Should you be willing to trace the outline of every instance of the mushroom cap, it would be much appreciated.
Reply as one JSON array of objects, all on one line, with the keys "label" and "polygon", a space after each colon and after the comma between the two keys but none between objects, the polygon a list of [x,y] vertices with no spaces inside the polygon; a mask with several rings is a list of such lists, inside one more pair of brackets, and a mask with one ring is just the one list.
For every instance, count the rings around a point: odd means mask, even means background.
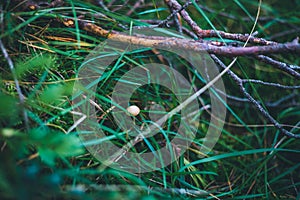
[{"label": "mushroom cap", "polygon": [[129,106],[127,109],[127,110],[131,115],[136,116],[140,113],[140,108],[138,106],[132,105],[133,106]]}]

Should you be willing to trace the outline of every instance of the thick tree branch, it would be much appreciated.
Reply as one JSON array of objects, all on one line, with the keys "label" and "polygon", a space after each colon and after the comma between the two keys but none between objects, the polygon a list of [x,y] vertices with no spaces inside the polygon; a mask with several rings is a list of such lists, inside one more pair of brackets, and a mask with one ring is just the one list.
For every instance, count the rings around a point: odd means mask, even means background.
[{"label": "thick tree branch", "polygon": [[[185,39],[169,37],[160,37],[140,35],[128,35],[115,31],[110,31],[103,28],[94,24],[79,20],[78,19],[80,28],[87,31],[102,37],[105,37],[116,41],[157,48],[156,47],[176,48],[189,50],[202,52],[205,51],[212,54],[228,56],[232,57],[237,56],[255,55],[264,54],[280,53],[287,52],[296,53],[300,53],[300,45],[298,39],[291,42],[285,43],[279,43],[275,45],[254,46],[244,47],[222,46],[217,46],[213,45],[208,42],[201,42],[189,39]],[[70,19],[63,21],[66,26],[74,26],[74,21]]]}]

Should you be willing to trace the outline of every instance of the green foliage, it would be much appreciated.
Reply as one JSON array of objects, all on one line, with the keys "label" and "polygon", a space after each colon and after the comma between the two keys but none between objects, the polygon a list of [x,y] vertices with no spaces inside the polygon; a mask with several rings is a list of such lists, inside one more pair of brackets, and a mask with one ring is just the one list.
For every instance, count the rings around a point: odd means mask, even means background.
[{"label": "green foliage", "polygon": [[38,55],[25,58],[21,59],[21,57],[16,63],[16,74],[18,78],[19,79],[30,78],[27,76],[32,76],[32,74],[37,74],[35,75],[39,76],[43,73],[42,72],[49,69],[53,70],[57,70],[56,57],[50,54],[38,54]]},{"label": "green foliage", "polygon": [[[57,161],[70,156],[75,156],[83,153],[81,143],[76,135],[70,135],[45,129],[33,129],[28,133],[24,133],[13,129],[5,128],[0,130],[0,143],[3,145],[0,157],[2,163],[0,167],[0,196],[3,198],[23,199],[36,198],[48,198],[59,194],[59,185],[64,178],[56,168]],[[40,159],[36,160],[38,155]]]},{"label": "green foliage", "polygon": [[31,142],[35,147],[42,161],[51,166],[54,166],[56,157],[57,158],[62,157],[74,156],[82,154],[83,152],[82,146],[80,141],[79,138],[74,135],[67,135],[63,133],[59,132],[43,130],[44,129],[38,128],[40,129],[34,129],[30,131],[29,136],[29,142]]},{"label": "green foliage", "polygon": [[73,85],[71,84],[64,84],[66,85],[59,84],[55,84],[57,85],[53,85],[49,86],[43,90],[39,97],[41,102],[48,104],[50,104],[49,103],[53,105],[57,104],[61,102],[63,97],[66,96],[70,96],[72,93]]},{"label": "green foliage", "polygon": [[17,121],[19,120],[19,112],[18,101],[15,97],[5,94],[4,95],[1,91],[0,93],[0,127],[8,126],[10,122]]}]

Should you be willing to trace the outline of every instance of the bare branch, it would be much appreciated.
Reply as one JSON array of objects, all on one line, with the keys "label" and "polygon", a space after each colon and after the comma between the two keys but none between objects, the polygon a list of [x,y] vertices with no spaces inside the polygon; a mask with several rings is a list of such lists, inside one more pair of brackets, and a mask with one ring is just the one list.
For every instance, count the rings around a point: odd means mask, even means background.
[{"label": "bare branch", "polygon": [[[234,80],[239,87],[241,91],[244,95],[258,110],[265,118],[269,121],[278,129],[284,134],[289,137],[298,138],[300,138],[300,136],[290,132],[282,127],[282,125],[277,122],[260,104],[258,101],[257,101],[248,93],[243,85],[243,81],[235,74],[230,70],[229,69],[228,73],[230,77]],[[217,64],[223,68],[227,68],[226,67],[221,60],[218,59],[215,55],[211,55],[211,56]]]},{"label": "bare branch", "polygon": [[283,85],[276,83],[265,82],[265,81],[253,79],[244,79],[240,80],[244,83],[247,82],[257,84],[265,85],[279,88],[288,89],[300,89],[300,85],[294,86],[289,86]]},{"label": "bare branch", "polygon": [[[300,79],[300,73],[299,73],[296,71],[289,65],[285,63],[277,61],[269,57],[262,55],[257,55],[256,58],[261,61],[271,65],[276,68],[281,70],[297,78],[298,79]],[[298,39],[296,42],[298,43]],[[298,49],[297,53],[299,51]]]},{"label": "bare branch", "polygon": [[[280,53],[285,52],[300,53],[300,45],[297,39],[291,42],[285,43],[281,43],[274,45],[256,46],[244,47],[222,46],[216,46],[206,42],[201,42],[189,39],[176,38],[170,37],[161,37],[138,35],[126,35],[122,33],[115,31],[109,31],[101,27],[91,23],[80,20],[78,20],[79,26],[83,29],[87,31],[103,37],[109,38],[112,40],[139,45],[150,47],[156,47],[177,48],[201,52],[206,51],[206,52],[218,55],[231,56],[229,57],[237,56],[256,55],[263,54]],[[75,22],[71,19],[69,19],[62,22],[67,26],[74,26]]]},{"label": "bare branch", "polygon": [[222,31],[208,30],[202,30],[193,20],[185,10],[192,2],[190,1],[186,2],[182,7],[176,0],[165,0],[166,4],[170,7],[174,8],[176,12],[172,13],[167,19],[158,24],[158,26],[160,26],[166,24],[175,14],[179,12],[183,18],[191,28],[196,35],[200,38],[213,38],[211,37],[230,39],[244,42],[248,41],[250,43],[265,45],[273,45],[278,44],[275,42],[266,40],[262,38],[258,38],[251,36],[250,38],[248,34],[237,34],[227,33]]},{"label": "bare branch", "polygon": [[186,10],[185,12],[185,10],[190,3],[190,1],[189,1],[183,6],[182,6],[175,0],[165,0],[165,2],[169,7],[174,9],[176,11],[180,13],[183,19],[184,19],[194,32],[195,34],[201,38],[201,34],[199,34],[201,31],[202,30],[197,24],[190,16]]}]

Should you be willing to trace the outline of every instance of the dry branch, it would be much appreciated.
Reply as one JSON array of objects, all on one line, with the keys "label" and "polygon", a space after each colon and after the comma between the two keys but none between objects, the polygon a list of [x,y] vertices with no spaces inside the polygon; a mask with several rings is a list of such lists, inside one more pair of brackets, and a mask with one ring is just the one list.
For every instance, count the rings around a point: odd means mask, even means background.
[{"label": "dry branch", "polygon": [[[270,115],[268,111],[264,109],[262,105],[256,100],[248,93],[243,85],[243,83],[244,81],[240,78],[233,72],[230,70],[229,69],[228,73],[230,77],[234,80],[240,89],[241,91],[248,100],[250,102],[255,106],[262,115],[278,129],[284,134],[289,137],[298,138],[300,138],[300,135],[298,135],[294,134],[287,130]],[[223,62],[214,55],[212,55],[212,57],[216,63],[220,66],[225,69],[226,67],[227,66],[223,64]]]},{"label": "dry branch", "polygon": [[[231,56],[229,57],[240,56],[255,55],[264,54],[281,53],[285,52],[296,53],[300,53],[300,45],[298,39],[296,39],[291,42],[283,43],[279,43],[271,45],[255,46],[244,47],[224,46],[217,46],[212,44],[208,42],[201,42],[190,39],[185,39],[170,37],[160,37],[140,35],[127,35],[120,32],[107,30],[97,25],[87,22],[78,19],[78,23],[81,29],[85,30],[89,32],[97,35],[103,37],[116,41],[138,45],[141,45],[149,47],[155,47],[176,48],[188,50],[201,52],[205,51],[212,54],[218,55]],[[72,19],[68,19],[63,21],[65,25],[71,27],[75,24]]]}]

